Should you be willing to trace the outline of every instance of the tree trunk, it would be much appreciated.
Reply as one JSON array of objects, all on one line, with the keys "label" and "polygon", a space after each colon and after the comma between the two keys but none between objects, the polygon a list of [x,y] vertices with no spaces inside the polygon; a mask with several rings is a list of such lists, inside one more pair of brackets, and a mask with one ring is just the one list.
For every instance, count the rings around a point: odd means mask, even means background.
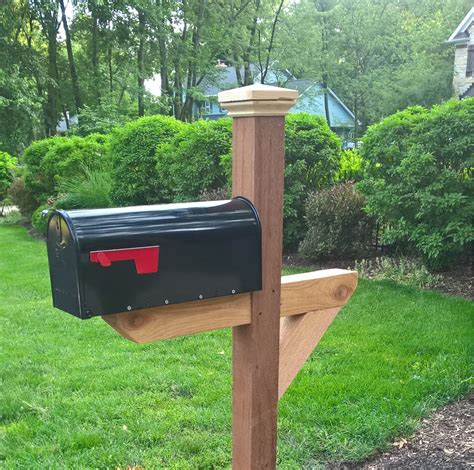
[{"label": "tree trunk", "polygon": [[57,33],[56,26],[51,18],[47,25],[48,47],[48,72],[47,93],[46,116],[46,134],[49,136],[56,134],[58,101],[58,87],[57,64]]},{"label": "tree trunk", "polygon": [[92,71],[94,79],[94,88],[97,105],[98,103],[99,105],[101,96],[100,89],[100,78],[98,58],[98,28],[99,30],[97,10],[94,4],[91,9],[92,18],[91,45],[91,61]]},{"label": "tree trunk", "polygon": [[145,89],[144,84],[145,78],[145,31],[146,19],[145,14],[143,10],[139,9],[138,14],[139,25],[138,29],[139,43],[137,55],[137,65],[138,101],[138,116],[143,116],[145,111],[144,106],[144,99]]},{"label": "tree trunk", "polygon": [[249,43],[245,51],[243,56],[244,68],[244,75],[243,84],[244,86],[253,84],[253,77],[251,71],[250,64],[255,42],[258,20],[259,16],[258,16],[261,3],[260,0],[255,0],[255,12],[250,29],[250,34]]},{"label": "tree trunk", "polygon": [[113,75],[112,54],[112,45],[110,40],[108,43],[107,55],[108,73],[109,88],[109,92],[112,93],[113,91]]},{"label": "tree trunk", "polygon": [[158,37],[158,41],[160,61],[160,67],[161,87],[162,95],[166,98],[170,96],[170,91],[168,73],[168,57],[166,39],[166,20],[164,7],[163,0],[158,0],[157,5],[158,3],[159,8],[158,29],[159,34]]},{"label": "tree trunk", "polygon": [[65,7],[64,0],[59,0],[62,16],[62,22],[65,34],[68,59],[70,71],[72,85],[75,104],[76,112],[79,112],[80,108],[82,107],[80,93],[78,77],[74,59],[71,38],[67,20]]},{"label": "tree trunk", "polygon": [[273,49],[275,35],[276,31],[276,27],[284,4],[284,0],[281,0],[278,8],[275,14],[274,19],[272,25],[270,39],[269,44],[267,50],[267,54],[265,66],[264,70],[261,71],[261,83],[264,84],[269,69],[270,63],[271,54]]}]

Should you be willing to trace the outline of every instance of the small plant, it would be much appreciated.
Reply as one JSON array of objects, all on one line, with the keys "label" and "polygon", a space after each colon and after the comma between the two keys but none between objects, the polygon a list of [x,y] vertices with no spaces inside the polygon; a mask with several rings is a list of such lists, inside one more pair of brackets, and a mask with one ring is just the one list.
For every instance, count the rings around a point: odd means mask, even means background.
[{"label": "small plant", "polygon": [[110,172],[92,170],[85,168],[82,175],[66,180],[60,184],[60,194],[54,206],[66,209],[81,208],[99,208],[110,207],[111,203],[112,177]]},{"label": "small plant", "polygon": [[362,165],[363,161],[358,149],[352,149],[348,150],[341,151],[340,166],[334,179],[339,182],[350,181],[354,182],[360,180],[362,176]]},{"label": "small plant", "polygon": [[198,199],[201,201],[217,201],[229,199],[231,197],[229,188],[226,186],[213,190],[203,190],[200,194]]},{"label": "small plant", "polygon": [[389,257],[378,257],[372,260],[364,259],[355,263],[355,268],[362,278],[380,280],[389,280],[407,286],[427,289],[437,287],[441,281],[441,276],[430,273],[424,264],[418,260],[403,257],[397,260]]},{"label": "small plant", "polygon": [[372,228],[372,222],[363,210],[365,200],[351,183],[342,183],[331,188],[318,191],[309,196],[306,206],[306,219],[308,227],[308,231],[300,247],[301,254],[307,258],[352,256],[356,254],[362,255],[368,251],[371,242]]},{"label": "small plant", "polygon": [[33,213],[31,217],[31,223],[38,235],[45,236],[46,234],[48,218],[43,212],[52,208],[48,204],[44,204],[37,208]]}]

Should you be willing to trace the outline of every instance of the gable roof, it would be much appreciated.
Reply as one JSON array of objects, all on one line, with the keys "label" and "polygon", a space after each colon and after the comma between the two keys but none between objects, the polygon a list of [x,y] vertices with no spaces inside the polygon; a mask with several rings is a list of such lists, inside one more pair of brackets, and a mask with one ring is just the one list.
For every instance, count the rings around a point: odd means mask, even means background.
[{"label": "gable roof", "polygon": [[453,33],[451,35],[447,41],[447,43],[456,44],[463,44],[468,42],[469,38],[469,31],[468,33],[470,27],[474,21],[474,8],[473,6],[464,18]]},{"label": "gable roof", "polygon": [[[312,80],[296,79],[287,71],[282,72],[288,79],[284,87],[298,90],[299,94],[296,104],[291,108],[290,113],[297,113],[302,112],[325,117],[324,98],[324,91],[321,84]],[[329,114],[331,127],[338,128],[354,128],[355,116],[351,111],[337,96],[331,89],[328,89],[329,93]],[[208,80],[203,86],[203,94],[206,96],[216,96],[218,92],[238,86],[235,68],[234,66],[228,66],[220,70],[212,80]],[[259,71],[257,67],[252,65],[251,70],[254,79],[258,77]],[[271,84],[272,78],[278,75],[270,70],[268,77],[268,84]]]},{"label": "gable roof", "polygon": [[[290,113],[296,113],[302,112],[325,117],[324,89],[320,83],[307,80],[294,80],[287,83],[288,88],[293,88],[298,90],[300,94],[296,104],[291,108]],[[328,102],[330,123],[331,127],[341,127],[354,128],[355,117],[351,110],[346,106],[332,90],[328,87]]]}]

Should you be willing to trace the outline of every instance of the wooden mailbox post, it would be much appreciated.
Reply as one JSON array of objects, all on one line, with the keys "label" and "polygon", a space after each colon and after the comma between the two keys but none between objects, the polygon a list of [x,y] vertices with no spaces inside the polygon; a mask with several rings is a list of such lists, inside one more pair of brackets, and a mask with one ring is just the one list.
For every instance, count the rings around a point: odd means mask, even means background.
[{"label": "wooden mailbox post", "polygon": [[273,469],[276,465],[277,418],[278,400],[284,393],[338,312],[351,296],[357,284],[357,273],[349,271],[334,269],[281,277],[281,263],[283,212],[282,208],[284,175],[284,117],[297,98],[297,91],[262,85],[253,85],[219,93],[219,101],[233,119],[233,195],[246,197],[251,200],[259,212],[262,230],[262,290],[257,292],[109,315],[102,318],[126,338],[141,343],[233,326],[233,469]]}]

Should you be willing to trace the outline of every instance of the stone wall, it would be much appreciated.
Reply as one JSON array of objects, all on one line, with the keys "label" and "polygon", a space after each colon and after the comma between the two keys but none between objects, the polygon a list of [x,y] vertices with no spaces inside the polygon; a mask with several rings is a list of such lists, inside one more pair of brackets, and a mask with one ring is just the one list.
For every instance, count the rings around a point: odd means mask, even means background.
[{"label": "stone wall", "polygon": [[474,76],[466,77],[467,59],[469,45],[474,46],[474,23],[470,26],[469,35],[470,35],[468,44],[460,45],[456,47],[455,55],[453,85],[455,97],[458,97],[467,91],[474,82]]}]

